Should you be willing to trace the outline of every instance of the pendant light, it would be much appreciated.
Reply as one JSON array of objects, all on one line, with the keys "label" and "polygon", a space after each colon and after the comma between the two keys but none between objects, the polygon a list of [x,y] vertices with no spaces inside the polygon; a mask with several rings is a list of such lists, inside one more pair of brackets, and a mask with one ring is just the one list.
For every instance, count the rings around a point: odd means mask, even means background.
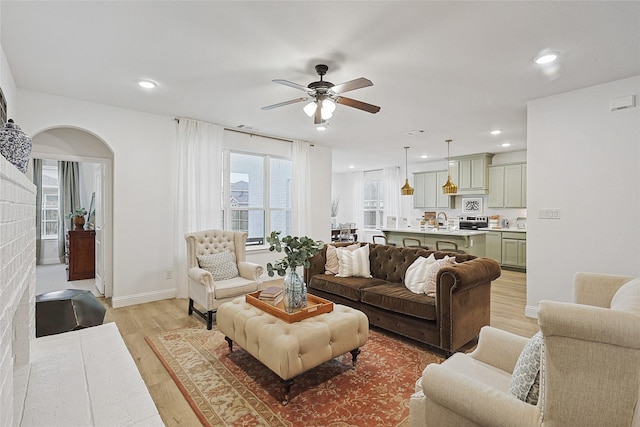
[{"label": "pendant light", "polygon": [[401,193],[403,196],[408,195],[410,195],[409,196],[414,194],[414,188],[411,187],[408,180],[408,149],[411,147],[404,147],[405,151],[405,174],[406,178],[405,183],[401,188]]},{"label": "pendant light", "polygon": [[447,140],[446,140],[448,148],[447,163],[448,178],[446,183],[442,186],[443,194],[451,195],[455,195],[457,192],[457,185],[452,182],[450,173],[449,146],[452,141],[453,140],[449,139]]}]

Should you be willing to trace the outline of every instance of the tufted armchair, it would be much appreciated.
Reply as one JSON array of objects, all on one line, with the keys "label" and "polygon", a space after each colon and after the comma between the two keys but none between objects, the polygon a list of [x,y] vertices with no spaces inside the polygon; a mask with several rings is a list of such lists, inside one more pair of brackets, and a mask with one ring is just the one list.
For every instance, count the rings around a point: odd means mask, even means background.
[{"label": "tufted armchair", "polygon": [[560,426],[565,427],[640,426],[640,280],[631,277],[590,273],[578,273],[573,277],[574,303],[543,301],[539,303],[538,319],[544,342],[540,356],[541,364],[539,368],[540,382],[539,397],[536,405],[517,399],[510,391],[512,375],[528,342],[525,338],[491,327],[484,327],[481,331],[477,348],[470,354],[457,353],[440,365],[429,364],[416,384],[416,392],[410,399],[411,426],[457,426]]},{"label": "tufted armchair", "polygon": [[[263,271],[262,266],[245,261],[246,255],[245,248],[247,233],[221,230],[208,230],[185,234],[187,249],[188,285],[189,305],[188,312],[190,316],[194,311],[207,321],[207,329],[212,329],[213,314],[221,304],[242,295],[258,290],[262,284],[260,277]],[[211,272],[200,267],[199,258],[222,253],[230,250],[231,258],[237,267],[238,276],[223,280],[215,280]],[[204,310],[201,311],[193,305],[195,301]]]}]

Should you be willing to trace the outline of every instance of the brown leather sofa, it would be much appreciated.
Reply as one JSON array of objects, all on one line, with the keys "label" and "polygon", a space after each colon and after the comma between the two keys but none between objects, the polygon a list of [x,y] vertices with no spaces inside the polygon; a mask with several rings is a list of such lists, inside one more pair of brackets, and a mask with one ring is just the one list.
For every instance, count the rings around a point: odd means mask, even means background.
[{"label": "brown leather sofa", "polygon": [[[497,262],[487,258],[478,258],[472,255],[433,251],[422,248],[411,248],[369,244],[369,259],[372,278],[350,277],[339,277],[325,274],[326,246],[310,260],[310,268],[305,268],[304,276],[308,292],[336,303],[356,308],[367,315],[371,324],[440,349],[448,356],[476,337],[483,326],[490,325],[490,298],[491,282],[500,276],[501,270]],[[444,267],[438,272],[436,297],[413,293],[404,286],[403,281],[406,270],[419,256],[428,257],[432,252],[437,260],[447,255],[456,257],[457,264]],[[337,247],[351,244],[334,243]]]}]

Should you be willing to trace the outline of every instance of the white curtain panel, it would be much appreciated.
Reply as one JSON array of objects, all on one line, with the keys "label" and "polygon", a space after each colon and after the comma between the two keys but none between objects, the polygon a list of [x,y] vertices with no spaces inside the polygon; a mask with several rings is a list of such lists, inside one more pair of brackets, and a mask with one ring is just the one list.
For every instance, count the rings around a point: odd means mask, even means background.
[{"label": "white curtain panel", "polygon": [[383,184],[384,188],[383,191],[384,213],[383,222],[387,216],[398,216],[400,211],[400,197],[401,193],[400,189],[402,185],[402,179],[400,173],[400,168],[396,166],[384,168],[383,175]]},{"label": "white curtain panel", "polygon": [[364,237],[364,231],[363,227],[364,223],[364,172],[359,171],[353,173],[354,179],[354,195],[353,210],[352,214],[353,218],[356,218],[356,227],[361,229],[359,234]]},{"label": "white curtain panel", "polygon": [[308,236],[310,231],[311,217],[311,203],[310,154],[311,148],[310,144],[304,141],[294,140],[292,150],[292,193],[291,232],[293,236]]},{"label": "white curtain panel", "polygon": [[178,124],[176,157],[177,161],[177,176],[175,192],[176,200],[174,250],[174,269],[176,276],[178,297],[187,298],[186,244],[184,238],[185,233],[210,229],[220,229],[221,221],[221,208],[222,143],[224,128],[217,125],[183,118],[179,118]]}]

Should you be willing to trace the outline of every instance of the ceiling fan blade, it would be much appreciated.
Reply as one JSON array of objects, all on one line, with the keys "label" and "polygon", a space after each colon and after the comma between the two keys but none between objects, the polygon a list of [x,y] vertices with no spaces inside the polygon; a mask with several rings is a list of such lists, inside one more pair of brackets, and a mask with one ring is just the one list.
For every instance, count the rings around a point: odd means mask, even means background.
[{"label": "ceiling fan blade", "polygon": [[305,86],[285,80],[279,79],[271,80],[276,83],[277,83],[297,89],[310,93],[312,90]]},{"label": "ceiling fan blade", "polygon": [[299,98],[295,99],[279,103],[267,106],[260,108],[263,110],[269,110],[280,107],[295,103],[302,102],[308,99],[309,98]]},{"label": "ceiling fan blade", "polygon": [[337,103],[362,110],[374,114],[380,111],[380,107],[370,104],[349,98],[345,97],[336,97],[335,100]]},{"label": "ceiling fan blade", "polygon": [[356,79],[336,85],[335,85],[330,89],[333,93],[338,94],[353,90],[370,86],[374,85],[371,81],[365,78],[361,77],[361,78]]},{"label": "ceiling fan blade", "polygon": [[314,124],[317,125],[322,124],[323,121],[321,111],[322,110],[319,104],[318,106],[317,104],[314,116]]}]

